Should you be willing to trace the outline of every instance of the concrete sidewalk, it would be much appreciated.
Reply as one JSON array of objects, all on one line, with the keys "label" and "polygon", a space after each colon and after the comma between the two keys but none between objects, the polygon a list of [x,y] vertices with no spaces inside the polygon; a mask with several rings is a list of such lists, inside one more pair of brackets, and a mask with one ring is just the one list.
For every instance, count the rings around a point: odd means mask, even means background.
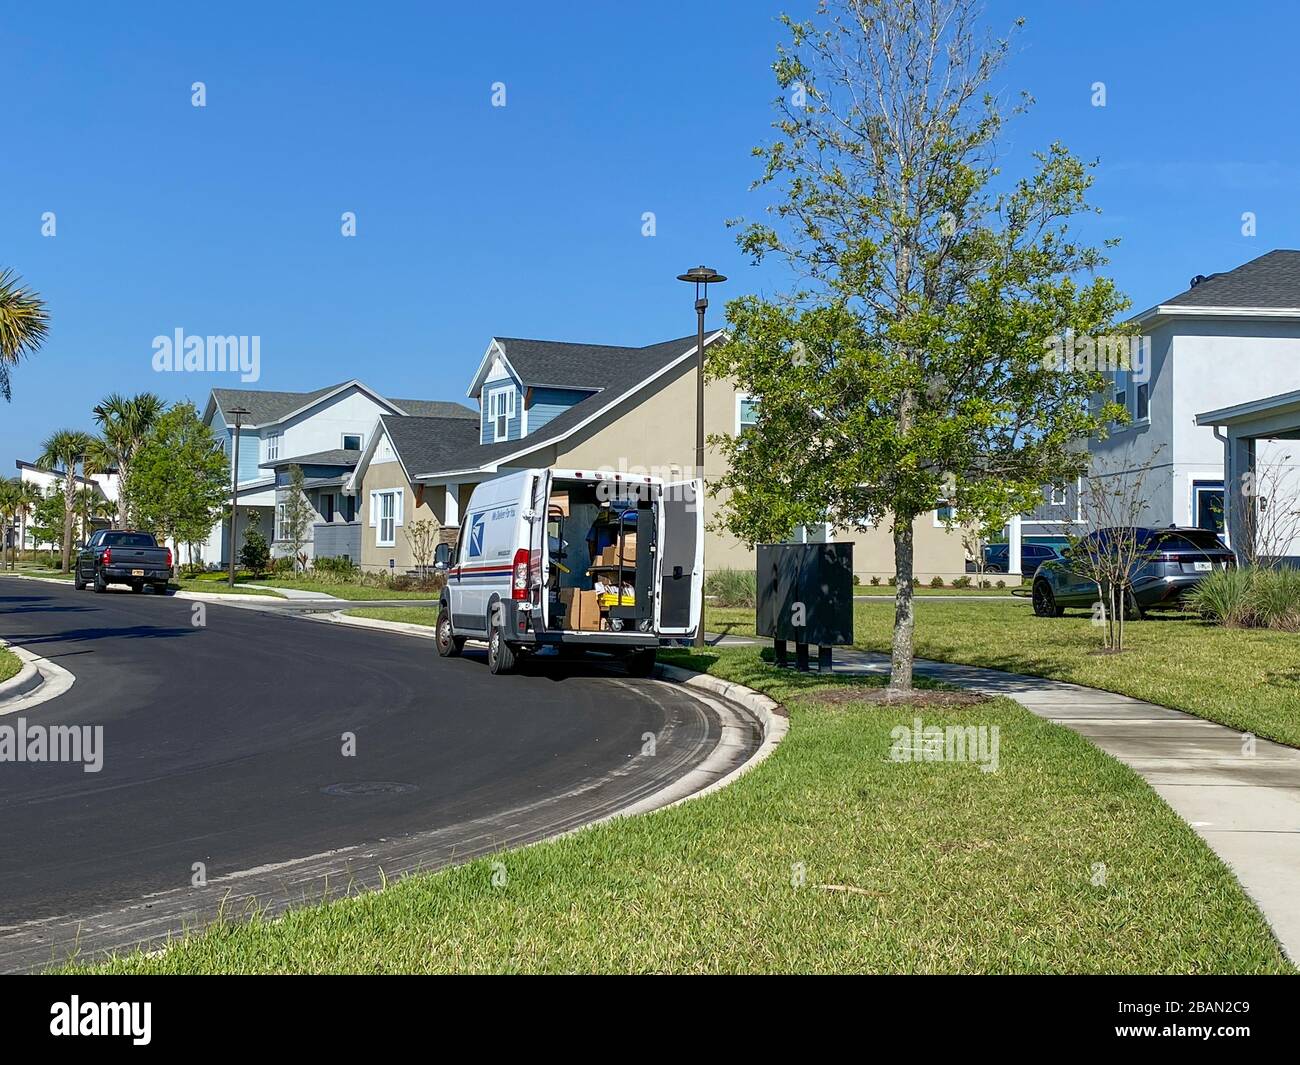
[{"label": "concrete sidewalk", "polygon": [[[1070,728],[1136,771],[1210,846],[1231,869],[1268,920],[1291,961],[1300,961],[1300,751],[1177,711],[1121,695],[1072,684],[989,669],[917,660],[916,672],[958,686],[1013,699],[1041,717]],[[836,673],[885,673],[889,668],[888,655],[835,648]]]}]

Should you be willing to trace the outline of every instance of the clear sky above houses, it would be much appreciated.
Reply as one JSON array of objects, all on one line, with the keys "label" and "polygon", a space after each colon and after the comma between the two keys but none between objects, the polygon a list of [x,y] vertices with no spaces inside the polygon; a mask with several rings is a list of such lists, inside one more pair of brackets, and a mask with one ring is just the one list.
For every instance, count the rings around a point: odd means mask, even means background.
[{"label": "clear sky above houses", "polygon": [[[356,376],[389,395],[460,399],[491,334],[641,345],[693,330],[691,294],[673,275],[701,261],[731,276],[718,297],[783,285],[781,270],[748,266],[723,222],[761,209],[750,146],[768,135],[778,0],[547,3],[495,0],[484,4],[6,4],[0,24],[0,92],[6,104],[0,178],[0,265],[14,267],[50,301],[54,324],[46,349],[14,374],[14,402],[0,406],[0,462],[33,455],[45,433],[62,424],[90,426],[90,406],[109,390],[149,390],[199,401],[231,375],[154,373],[152,338],[176,332],[260,337],[260,388],[307,390]],[[1272,248],[1300,247],[1300,138],[1293,136],[1300,104],[1300,11],[1289,3],[991,1],[986,22],[999,31],[1018,13],[1029,19],[1000,85],[1036,96],[1034,111],[1014,124],[1005,165],[1012,174],[1053,138],[1103,163],[1095,198],[1106,213],[1094,233],[1122,237],[1112,270],[1139,309],[1182,290],[1192,274],[1227,269]],[[342,237],[343,212],[355,212],[357,236]],[[1242,212],[1255,212],[1257,235],[1242,236]],[[207,106],[192,107],[192,86],[204,82]],[[56,236],[42,236],[44,213],[54,212]],[[505,83],[505,107],[492,106],[495,82]],[[1106,107],[1093,106],[1095,82],[1105,83]],[[652,211],[655,236],[641,235]]]}]

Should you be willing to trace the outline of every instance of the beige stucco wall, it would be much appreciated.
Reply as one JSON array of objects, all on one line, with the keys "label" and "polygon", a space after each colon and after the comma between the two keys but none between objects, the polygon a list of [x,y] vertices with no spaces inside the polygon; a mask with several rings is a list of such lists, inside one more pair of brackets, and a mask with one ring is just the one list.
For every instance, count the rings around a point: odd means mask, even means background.
[{"label": "beige stucco wall", "polygon": [[[394,569],[398,574],[415,568],[416,563],[405,534],[406,527],[417,520],[433,520],[440,526],[442,521],[429,504],[441,490],[413,488],[407,481],[401,463],[395,460],[369,465],[365,472],[358,497],[357,517],[361,524],[361,567],[365,570],[388,570],[390,558],[395,562]],[[385,489],[398,488],[403,491],[403,524],[395,529],[395,543],[391,546],[377,546],[378,526],[370,526],[370,492]]]},{"label": "beige stucco wall", "polygon": [[[667,477],[674,468],[688,475],[695,456],[695,370],[692,362],[661,383],[632,410],[619,416],[608,414],[583,433],[581,439],[559,445],[555,464],[563,468],[659,466],[650,472]],[[918,518],[914,524],[914,551],[916,574],[924,582],[937,575],[949,580],[965,573],[965,554],[959,533],[935,526],[933,512]],[[865,584],[874,574],[884,581],[894,573],[892,537],[887,524],[867,531],[839,531],[831,539],[854,542],[854,570]],[[722,492],[715,498],[706,494],[706,571],[728,568],[752,569],[755,563],[754,551],[726,532],[712,528],[727,496]],[[710,380],[705,389],[705,436],[737,432],[737,390],[731,381]],[[726,472],[725,458],[711,445],[705,455],[705,485],[712,485]]]}]

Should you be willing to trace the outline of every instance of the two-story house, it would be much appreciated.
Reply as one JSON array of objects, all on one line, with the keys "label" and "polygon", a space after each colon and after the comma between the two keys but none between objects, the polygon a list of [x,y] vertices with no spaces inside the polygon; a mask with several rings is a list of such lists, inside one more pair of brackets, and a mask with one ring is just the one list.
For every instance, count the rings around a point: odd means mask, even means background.
[{"label": "two-story house", "polygon": [[[1112,500],[1110,508],[1127,512],[1117,516],[1151,526],[1193,526],[1216,531],[1241,552],[1247,514],[1275,506],[1295,515],[1295,520],[1269,523],[1256,516],[1253,527],[1300,527],[1300,367],[1300,251],[1273,250],[1228,272],[1192,277],[1187,289],[1133,317],[1141,338],[1128,368],[1111,371],[1108,396],[1128,411],[1128,422],[1109,426],[1107,438],[1089,440],[1089,481]],[[1014,517],[1008,530],[1013,573],[1021,541],[1059,542],[1069,535],[1081,535],[1098,519],[1085,500],[1090,484],[1046,488],[1044,504],[1028,515]],[[1276,552],[1281,559],[1300,557],[1300,536]]]},{"label": "two-story house", "polygon": [[[369,444],[343,490],[358,497],[357,512],[363,521],[361,559],[364,568],[406,571],[416,563],[404,529],[413,521],[430,518],[446,529],[456,530],[475,484],[511,469],[538,467],[639,472],[674,480],[695,477],[696,338],[691,336],[639,347],[494,337],[470,380],[466,396],[478,402],[478,425],[466,439],[459,424],[452,433],[434,419],[376,419]],[[962,538],[930,513],[915,522],[917,573],[924,581],[936,575],[949,579],[964,574]],[[729,381],[709,380],[705,389],[705,435],[735,435],[755,418],[754,404]],[[862,531],[818,530],[821,535],[855,542],[855,571],[865,584],[873,575],[884,581],[894,572],[892,537],[884,527]],[[754,551],[714,525],[713,517],[724,499],[705,494],[705,569],[754,568]],[[725,472],[724,459],[715,446],[708,446],[703,474],[707,486]],[[705,344],[717,343],[724,334],[714,331]]]},{"label": "two-story house", "polygon": [[[1113,427],[1107,440],[1091,442],[1093,476],[1143,477],[1144,524],[1197,526],[1223,532],[1231,545],[1240,549],[1241,529],[1224,528],[1234,501],[1225,499],[1225,486],[1241,506],[1243,496],[1251,497],[1251,506],[1295,508],[1300,478],[1300,451],[1295,438],[1300,432],[1296,419],[1275,418],[1300,387],[1300,251],[1274,250],[1227,272],[1194,276],[1186,290],[1137,315],[1134,319],[1149,342],[1150,368],[1114,374],[1114,399],[1128,408],[1130,423]],[[1237,469],[1225,477],[1225,453],[1230,425],[1242,456]],[[1252,478],[1280,489],[1273,500],[1252,489]],[[1293,544],[1283,555],[1300,555],[1300,544]]]},{"label": "two-story house", "polygon": [[[294,392],[213,388],[202,416],[230,454],[239,510],[237,555],[247,529],[256,528],[271,542],[273,556],[286,556],[293,552],[285,524],[285,503],[292,465],[301,466],[313,518],[304,552],[360,557],[359,527],[354,510],[355,500],[339,491],[368,445],[378,417],[433,416],[463,420],[473,427],[479,413],[458,403],[386,398],[359,381],[352,380],[309,392]],[[224,521],[214,526],[202,554],[207,562],[229,563],[228,526]],[[234,470],[235,407],[249,411],[240,418],[238,470]]]}]

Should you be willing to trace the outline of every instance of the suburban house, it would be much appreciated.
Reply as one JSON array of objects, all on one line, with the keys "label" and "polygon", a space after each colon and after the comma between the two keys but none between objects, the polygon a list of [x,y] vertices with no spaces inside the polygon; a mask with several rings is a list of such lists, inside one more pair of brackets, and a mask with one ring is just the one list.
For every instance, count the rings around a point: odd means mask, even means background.
[{"label": "suburban house", "polygon": [[[466,439],[461,425],[438,427],[435,419],[377,418],[369,430],[371,441],[343,490],[358,497],[358,515],[364,522],[360,560],[364,569],[403,571],[414,564],[403,530],[413,515],[432,517],[445,529],[457,529],[474,485],[512,469],[542,467],[651,474],[670,481],[695,477],[696,338],[687,337],[636,347],[493,337],[475,371],[465,394],[478,403],[477,422]],[[960,536],[932,512],[915,522],[917,573],[924,581],[936,575],[949,579],[964,574],[964,552]],[[874,576],[885,582],[894,572],[892,537],[884,527],[860,532],[817,529],[809,535],[855,542],[855,571],[864,583]],[[754,405],[728,381],[706,382],[706,435],[736,434],[755,417]],[[706,569],[753,568],[755,552],[726,533],[710,527],[706,535]],[[712,445],[706,451],[705,480],[710,483],[724,473],[723,458]],[[706,528],[711,525],[721,501],[705,493]],[[714,331],[705,344],[717,343],[724,334]]]},{"label": "suburban house", "polygon": [[[472,427],[479,419],[476,411],[457,403],[386,398],[356,379],[308,392],[292,392],[218,388],[211,391],[202,419],[224,443],[231,460],[238,501],[238,552],[247,529],[257,528],[271,544],[273,556],[288,556],[295,550],[287,535],[284,502],[293,464],[302,467],[306,494],[314,515],[303,552],[311,558],[320,545],[325,555],[354,555],[348,527],[356,525],[355,500],[339,492],[368,446],[379,416],[431,416],[463,420]],[[215,524],[201,554],[206,561],[226,563],[230,558],[227,523]],[[240,418],[238,467],[235,471],[235,407],[249,411]]]},{"label": "suburban house", "polygon": [[[1129,422],[1110,426],[1107,439],[1089,441],[1089,476],[1102,484],[1114,478],[1128,483],[1118,494],[1146,504],[1132,519],[1150,526],[1181,525],[1214,530],[1240,552],[1248,508],[1279,506],[1294,514],[1300,494],[1300,270],[1300,251],[1274,250],[1227,272],[1193,277],[1187,289],[1133,317],[1142,337],[1130,367],[1111,370],[1112,399],[1128,410]],[[1082,485],[1046,487],[1044,503],[1031,514],[1014,517],[1009,525],[1011,572],[1019,572],[1019,544],[1085,533],[1089,524],[1081,501]],[[1294,561],[1300,554],[1300,543],[1294,541],[1277,555]],[[1300,514],[1290,524],[1300,531]]]},{"label": "suburban house", "polygon": [[[1230,547],[1242,549],[1240,520],[1231,516],[1248,495],[1262,507],[1297,508],[1300,426],[1293,411],[1300,379],[1300,251],[1274,250],[1228,272],[1194,277],[1187,289],[1135,317],[1149,343],[1150,365],[1145,371],[1118,371],[1114,376],[1114,399],[1128,407],[1130,423],[1114,426],[1107,440],[1091,442],[1093,473],[1098,476],[1144,476],[1143,491],[1148,507],[1141,518],[1145,524],[1198,526],[1224,533]],[[1300,544],[1291,544],[1282,555],[1300,555]],[[1278,487],[1275,500],[1259,497]],[[1247,474],[1261,485],[1256,492]]]},{"label": "suburban house", "polygon": [[[89,489],[104,502],[117,504],[119,492],[119,478],[116,469],[87,476],[75,475],[77,490]],[[57,486],[61,491],[64,471],[44,468],[30,462],[16,460],[15,466],[19,471],[19,480],[36,485],[44,496],[48,493]],[[30,515],[24,515],[18,519],[15,542],[22,550],[29,550],[36,546],[30,527]],[[88,521],[91,530],[108,526],[110,521],[92,518]]]}]

